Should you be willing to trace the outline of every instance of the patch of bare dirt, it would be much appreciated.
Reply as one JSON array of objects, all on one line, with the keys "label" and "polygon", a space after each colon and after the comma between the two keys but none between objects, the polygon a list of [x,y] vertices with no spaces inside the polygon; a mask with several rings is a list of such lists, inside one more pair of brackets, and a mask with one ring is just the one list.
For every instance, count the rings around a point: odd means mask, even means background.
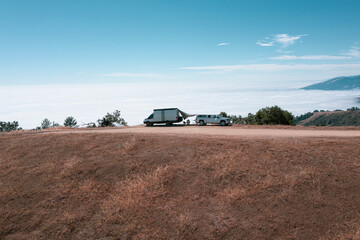
[{"label": "patch of bare dirt", "polygon": [[[179,124],[179,125],[168,126],[162,125],[157,125],[153,127],[146,127],[142,125],[137,126],[133,126],[106,128],[91,128],[73,129],[69,128],[65,129],[50,129],[39,131],[24,131],[29,134],[41,134],[56,133],[60,134],[75,133],[106,133],[104,134],[113,133],[133,133],[157,135],[169,135],[206,137],[227,138],[277,138],[282,137],[286,138],[293,137],[360,137],[360,127],[315,127],[293,126],[260,126],[238,125],[222,127],[217,125],[199,126],[194,125],[188,126]],[[13,134],[20,134],[23,132],[13,132]]]}]

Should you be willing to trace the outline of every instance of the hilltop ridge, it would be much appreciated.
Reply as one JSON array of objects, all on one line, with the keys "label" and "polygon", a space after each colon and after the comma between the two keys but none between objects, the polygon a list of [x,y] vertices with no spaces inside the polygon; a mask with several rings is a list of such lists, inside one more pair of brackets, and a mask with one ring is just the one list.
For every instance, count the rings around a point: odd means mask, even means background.
[{"label": "hilltop ridge", "polygon": [[357,75],[353,76],[343,76],[330,79],[323,82],[318,83],[314,84],[301,88],[301,89],[308,90],[345,90],[360,89],[360,75]]}]

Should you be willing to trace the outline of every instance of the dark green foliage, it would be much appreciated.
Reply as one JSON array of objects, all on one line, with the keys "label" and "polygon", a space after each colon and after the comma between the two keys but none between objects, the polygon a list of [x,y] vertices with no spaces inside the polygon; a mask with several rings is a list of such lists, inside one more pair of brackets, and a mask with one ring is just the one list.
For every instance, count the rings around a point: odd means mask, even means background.
[{"label": "dark green foliage", "polygon": [[51,127],[51,123],[49,119],[45,118],[41,123],[41,127],[42,129],[46,129]]},{"label": "dark green foliage", "polygon": [[99,126],[104,127],[115,126],[116,123],[122,125],[127,125],[127,122],[121,117],[120,112],[121,111],[117,110],[112,113],[113,114],[108,113],[101,119],[98,120],[98,122]]},{"label": "dark green foliage", "polygon": [[347,111],[356,111],[360,110],[360,108],[356,107],[350,107],[352,108],[348,108]]},{"label": "dark green foliage", "polygon": [[8,132],[16,130],[20,130],[22,128],[19,128],[19,123],[17,121],[9,122],[4,122],[0,121],[0,132]]},{"label": "dark green foliage", "polygon": [[76,127],[77,123],[76,119],[74,117],[71,116],[67,117],[64,121],[64,126],[69,127]]},{"label": "dark green foliage", "polygon": [[294,122],[294,116],[289,112],[285,110],[283,110],[279,107],[278,106],[274,106],[272,107],[268,107],[260,109],[254,116],[256,124],[261,125],[295,125]]},{"label": "dark green foliage", "polygon": [[37,130],[46,129],[54,127],[59,127],[60,125],[61,124],[57,123],[54,121],[51,122],[48,118],[46,118],[41,122],[41,126],[40,127],[38,126],[32,130]]},{"label": "dark green foliage", "polygon": [[228,116],[226,112],[220,112],[220,114],[219,115],[223,117],[230,117],[229,114]]},{"label": "dark green foliage", "polygon": [[296,116],[294,119],[294,123],[296,124],[302,121],[311,117],[311,115],[312,117],[314,113],[313,112],[309,112],[304,114],[303,114],[299,116]]},{"label": "dark green foliage", "polygon": [[277,124],[284,125],[294,125],[294,118],[292,114],[287,111],[283,110],[279,107],[278,106],[275,106],[271,107],[267,107],[259,110],[255,115],[251,113],[248,113],[247,117],[243,117],[240,115],[229,115],[225,112],[221,112],[220,115],[224,117],[229,117],[231,120],[233,124],[259,125],[273,125]]},{"label": "dark green foliage", "polygon": [[256,120],[255,115],[251,113],[248,113],[248,116],[243,119],[244,123],[250,125],[254,125],[258,124]]},{"label": "dark green foliage", "polygon": [[233,124],[246,124],[245,121],[245,117],[244,119],[241,115],[235,116],[237,115],[231,115],[230,118]]}]

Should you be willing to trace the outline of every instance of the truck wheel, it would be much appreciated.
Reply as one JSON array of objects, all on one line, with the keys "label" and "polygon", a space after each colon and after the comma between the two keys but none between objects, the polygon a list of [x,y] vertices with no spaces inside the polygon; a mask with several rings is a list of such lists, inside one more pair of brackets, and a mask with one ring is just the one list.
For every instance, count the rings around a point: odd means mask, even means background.
[{"label": "truck wheel", "polygon": [[171,126],[173,124],[171,122],[167,121],[166,124],[166,126]]},{"label": "truck wheel", "polygon": [[200,126],[205,126],[205,124],[203,120],[202,119],[199,123]]},{"label": "truck wheel", "polygon": [[221,124],[220,122],[221,126],[225,126],[226,125],[225,121],[221,121]]},{"label": "truck wheel", "polygon": [[147,121],[146,126],[150,127],[154,125],[153,124],[148,122]]}]

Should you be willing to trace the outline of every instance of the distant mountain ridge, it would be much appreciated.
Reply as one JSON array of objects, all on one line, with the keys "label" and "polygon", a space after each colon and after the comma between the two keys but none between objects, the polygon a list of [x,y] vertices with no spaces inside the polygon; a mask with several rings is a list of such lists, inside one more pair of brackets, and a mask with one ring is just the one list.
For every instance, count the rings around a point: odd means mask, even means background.
[{"label": "distant mountain ridge", "polygon": [[329,80],[322,82],[314,84],[302,88],[300,89],[311,90],[345,90],[360,89],[360,75],[355,75],[357,76],[346,76],[333,78]]}]

